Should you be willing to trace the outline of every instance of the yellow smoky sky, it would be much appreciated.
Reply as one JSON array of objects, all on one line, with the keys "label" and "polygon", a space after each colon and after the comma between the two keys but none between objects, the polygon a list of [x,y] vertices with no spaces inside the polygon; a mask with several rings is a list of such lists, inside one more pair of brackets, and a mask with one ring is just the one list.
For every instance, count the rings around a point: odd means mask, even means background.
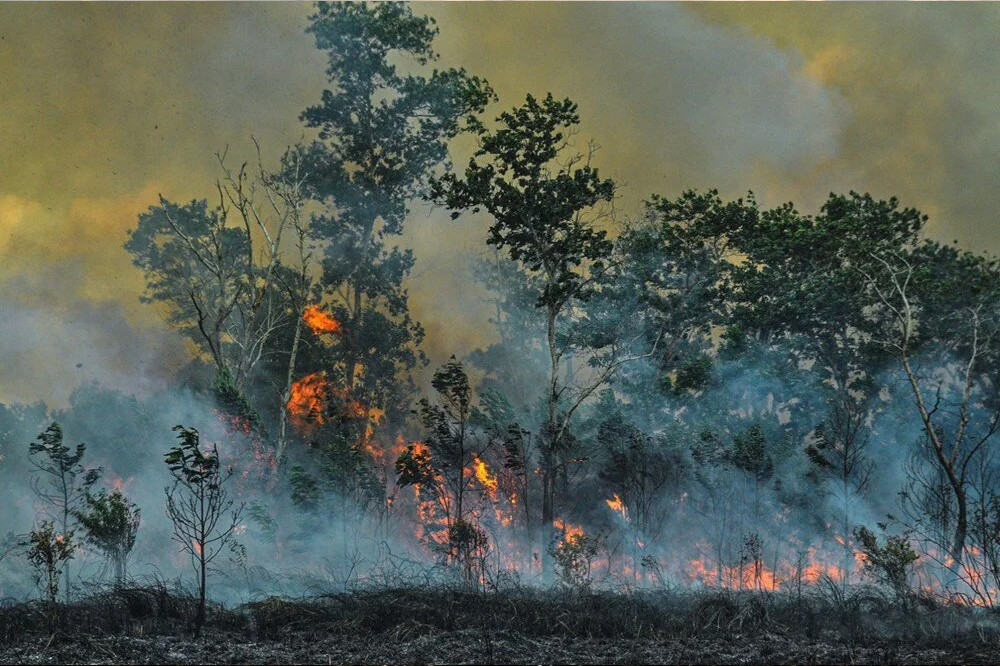
[{"label": "yellow smoky sky", "polygon": [[[441,65],[462,66],[490,80],[501,97],[491,114],[521,102],[525,93],[566,95],[579,102],[584,125],[580,139],[599,143],[598,166],[622,183],[618,217],[636,215],[649,194],[676,195],[681,189],[716,187],[729,197],[753,190],[765,205],[791,200],[812,212],[830,191],[860,190],[899,198],[932,214],[932,235],[980,250],[999,250],[1000,104],[1000,4],[820,3],[416,3],[439,22]],[[213,154],[229,146],[236,160],[248,156],[251,134],[271,156],[308,134],[296,118],[323,90],[325,59],[304,32],[311,6],[303,3],[212,3],[0,3],[0,401],[42,399],[60,405],[79,381],[96,380],[131,390],[145,390],[185,362],[187,350],[154,309],[137,301],[144,282],[121,247],[138,214],[162,195],[179,200],[207,197],[216,174]],[[418,205],[402,243],[414,248],[418,262],[409,285],[413,306],[428,332],[427,349],[435,361],[462,354],[491,337],[481,291],[469,287],[468,258],[480,250],[485,220],[473,217],[453,224],[440,212]],[[456,146],[459,163],[468,146]]]}]

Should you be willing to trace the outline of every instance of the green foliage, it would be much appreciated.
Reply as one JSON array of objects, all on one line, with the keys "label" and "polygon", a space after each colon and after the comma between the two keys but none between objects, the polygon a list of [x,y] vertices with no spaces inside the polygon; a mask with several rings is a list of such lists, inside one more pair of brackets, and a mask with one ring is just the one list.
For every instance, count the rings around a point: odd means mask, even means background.
[{"label": "green foliage", "polygon": [[864,557],[862,568],[863,572],[889,587],[901,603],[907,604],[914,594],[909,584],[914,564],[919,558],[906,535],[888,535],[881,545],[874,533],[862,526],[854,530],[854,536]]},{"label": "green foliage", "polygon": [[471,401],[471,388],[463,366],[453,355],[448,362],[434,373],[431,384],[438,395],[438,402],[432,403],[426,399],[420,400],[420,412],[421,420],[428,433],[426,443],[435,458],[440,460],[443,467],[460,473],[465,466],[469,455],[468,444]]},{"label": "green foliage", "polygon": [[402,418],[412,385],[399,379],[425,360],[417,350],[424,331],[409,315],[407,291],[401,286],[413,267],[413,252],[389,245],[389,239],[402,233],[411,200],[421,195],[428,174],[446,159],[448,140],[464,129],[479,126],[474,116],[493,96],[487,83],[461,69],[427,70],[429,63],[437,58],[431,43],[438,32],[431,18],[415,15],[406,3],[322,3],[318,3],[309,28],[319,48],[327,51],[330,88],[324,91],[320,103],[303,111],[302,121],[319,131],[319,139],[303,152],[311,197],[325,205],[326,211],[313,219],[313,234],[324,250],[322,284],[333,300],[329,309],[345,330],[330,346],[331,360],[359,400],[386,407],[390,420]]},{"label": "green foliage", "polygon": [[588,588],[591,583],[591,570],[593,561],[599,551],[599,545],[597,540],[584,533],[571,533],[558,540],[549,547],[549,553],[553,559],[559,580],[566,586],[573,589]]},{"label": "green foliage", "polygon": [[220,406],[226,413],[234,416],[251,428],[259,427],[261,423],[260,415],[250,402],[246,394],[236,385],[228,368],[223,368],[217,372],[214,384],[214,390]]},{"label": "green foliage", "polygon": [[42,521],[39,526],[28,534],[26,557],[35,571],[35,581],[43,593],[43,598],[47,603],[47,618],[50,631],[54,631],[58,620],[58,610],[57,605],[59,581],[68,561],[74,557],[76,545],[73,531],[57,532],[52,521]]},{"label": "green foliage", "polygon": [[488,535],[482,528],[471,522],[461,519],[452,522],[448,527],[447,538],[448,559],[458,565],[462,572],[465,584],[474,585],[479,583],[485,571],[485,566],[490,544]]},{"label": "green foliage", "polygon": [[759,424],[755,424],[744,432],[738,434],[734,437],[730,460],[734,466],[749,474],[759,481],[763,481],[772,476],[774,471],[772,458],[768,455],[766,442],[763,431]]},{"label": "green foliage", "polygon": [[115,584],[119,587],[125,582],[127,561],[134,546],[141,519],[141,510],[128,500],[121,491],[116,490],[109,493],[103,488],[97,495],[88,493],[85,499],[85,509],[73,512],[84,533],[85,539],[105,555],[113,566]]},{"label": "green foliage", "polygon": [[317,479],[306,471],[301,464],[294,464],[289,475],[289,481],[291,488],[291,498],[296,507],[304,511],[313,511],[318,508],[322,495]]},{"label": "green foliage", "polygon": [[401,452],[394,464],[398,484],[403,487],[413,485],[433,486],[435,475],[430,452],[423,448],[419,448],[411,444],[405,450]]},{"label": "green foliage", "polygon": [[86,444],[79,443],[74,450],[63,444],[63,433],[59,424],[54,422],[39,435],[36,441],[29,444],[29,454],[35,458],[35,465],[39,470],[57,478],[60,485],[75,486],[77,477],[82,477],[80,490],[84,490],[95,483],[99,478],[102,471],[98,468],[85,469],[81,463],[86,450]]},{"label": "green foliage", "polygon": [[201,452],[199,432],[195,429],[177,425],[173,429],[178,435],[180,443],[169,450],[164,459],[176,483],[206,491],[218,491],[224,478],[220,468],[220,462],[216,445],[207,453]]},{"label": "green foliage", "polygon": [[[488,230],[487,244],[504,251],[528,273],[542,278],[536,305],[558,310],[571,299],[586,297],[592,286],[592,276],[603,272],[612,247],[604,231],[594,230],[579,214],[601,202],[611,202],[615,189],[614,181],[600,178],[598,170],[580,158],[559,159],[569,134],[580,122],[576,104],[568,99],[557,100],[550,93],[540,101],[528,94],[525,104],[498,116],[499,130],[479,130],[480,146],[467,166],[463,180],[449,173],[434,182],[431,195],[451,209],[453,220],[466,210],[489,212],[494,220]],[[580,269],[586,261],[589,270]]]}]

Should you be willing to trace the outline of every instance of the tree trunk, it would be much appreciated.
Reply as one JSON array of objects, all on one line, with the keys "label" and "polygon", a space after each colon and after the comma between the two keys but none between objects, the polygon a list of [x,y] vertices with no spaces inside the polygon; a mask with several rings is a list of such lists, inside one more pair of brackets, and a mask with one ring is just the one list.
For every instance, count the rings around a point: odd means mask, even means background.
[{"label": "tree trunk", "polygon": [[206,617],[206,565],[204,553],[204,545],[201,545],[202,553],[200,557],[200,573],[199,596],[199,603],[195,623],[194,639],[199,639]]},{"label": "tree trunk", "polygon": [[549,388],[547,400],[547,430],[545,438],[547,451],[543,451],[542,460],[542,568],[543,579],[549,580],[554,562],[548,550],[555,537],[554,524],[554,512],[556,477],[555,460],[559,442],[558,413],[558,399],[559,357],[556,347],[555,333],[556,309],[550,305],[547,310],[546,333],[550,359],[550,367]]},{"label": "tree trunk", "polygon": [[955,493],[957,506],[957,518],[955,531],[951,549],[951,555],[957,565],[961,563],[967,536],[968,525],[967,494],[965,488],[956,484],[953,488]]},{"label": "tree trunk", "polygon": [[275,463],[279,468],[283,460],[287,444],[288,403],[291,398],[291,392],[298,349],[301,337],[302,320],[304,308],[300,308],[296,314],[296,323],[289,360],[285,386],[282,395],[280,410],[280,416],[279,435],[276,450]]}]

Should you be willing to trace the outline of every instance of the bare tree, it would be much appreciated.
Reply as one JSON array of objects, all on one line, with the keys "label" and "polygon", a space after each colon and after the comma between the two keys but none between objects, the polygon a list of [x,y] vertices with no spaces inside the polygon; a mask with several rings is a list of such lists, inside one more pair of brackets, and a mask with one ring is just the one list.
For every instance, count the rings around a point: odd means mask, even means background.
[{"label": "bare tree", "polygon": [[995,306],[995,284],[991,290],[981,283],[993,279],[993,264],[928,244],[922,253],[871,254],[871,268],[858,267],[873,298],[873,338],[898,360],[913,398],[932,459],[945,478],[955,504],[954,528],[948,550],[954,564],[962,563],[969,529],[970,476],[977,458],[998,431],[1000,410],[995,373],[995,341],[999,323]]},{"label": "bare tree", "polygon": [[164,458],[174,479],[174,484],[165,488],[167,506],[166,511],[173,525],[175,539],[189,556],[198,577],[199,603],[195,623],[195,638],[199,637],[205,621],[206,605],[207,573],[212,562],[228,547],[235,545],[235,531],[240,521],[243,505],[235,506],[224,486],[233,473],[231,469],[222,471],[215,443],[209,452],[202,452],[198,430],[178,425],[173,429],[179,432],[180,443],[171,448]]}]

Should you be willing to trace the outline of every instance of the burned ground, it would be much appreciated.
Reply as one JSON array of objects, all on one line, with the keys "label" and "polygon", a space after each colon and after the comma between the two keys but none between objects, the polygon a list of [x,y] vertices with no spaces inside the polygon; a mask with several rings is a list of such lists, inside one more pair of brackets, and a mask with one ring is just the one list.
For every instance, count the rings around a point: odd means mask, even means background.
[{"label": "burned ground", "polygon": [[53,638],[46,631],[42,608],[33,603],[9,605],[0,612],[0,663],[325,663],[774,663],[995,664],[1000,650],[1000,634],[996,614],[978,609],[917,603],[908,608],[890,602],[875,590],[860,588],[842,597],[815,592],[803,596],[703,591],[608,592],[523,590],[482,593],[441,587],[363,590],[296,599],[264,599],[229,608],[213,606],[204,638],[192,640],[189,625],[195,601],[156,585],[100,594],[61,608],[61,631]]}]

